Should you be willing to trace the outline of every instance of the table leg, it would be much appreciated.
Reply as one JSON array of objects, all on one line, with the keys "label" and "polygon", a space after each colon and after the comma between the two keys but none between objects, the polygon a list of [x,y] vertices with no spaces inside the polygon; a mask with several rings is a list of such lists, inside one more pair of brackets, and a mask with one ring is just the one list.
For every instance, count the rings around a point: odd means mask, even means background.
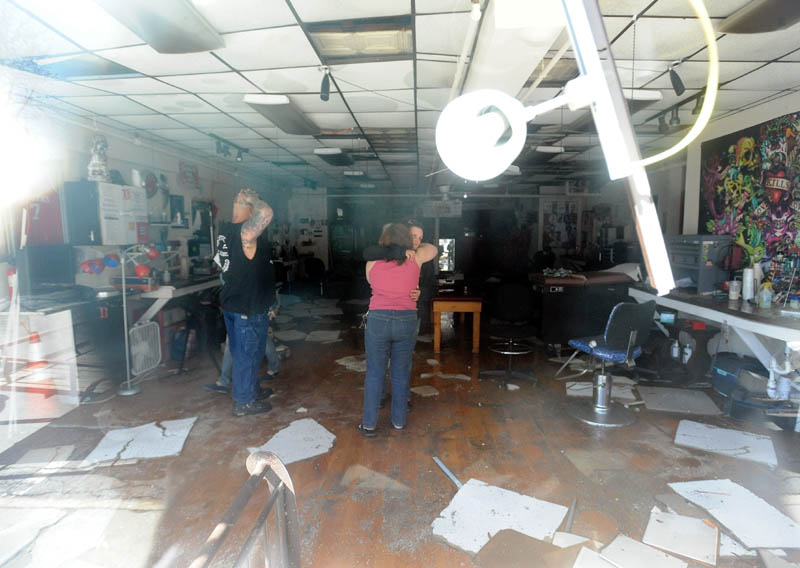
[{"label": "table leg", "polygon": [[472,353],[479,353],[480,335],[480,312],[473,312],[473,346]]},{"label": "table leg", "polygon": [[433,311],[433,349],[435,353],[440,353],[441,333],[441,312],[437,311]]}]

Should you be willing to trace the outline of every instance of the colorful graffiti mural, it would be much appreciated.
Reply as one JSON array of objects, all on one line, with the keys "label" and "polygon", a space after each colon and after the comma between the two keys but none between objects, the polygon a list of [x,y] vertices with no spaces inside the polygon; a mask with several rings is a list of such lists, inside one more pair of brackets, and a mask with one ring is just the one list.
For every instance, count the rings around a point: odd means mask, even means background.
[{"label": "colorful graffiti mural", "polygon": [[703,143],[701,147],[701,162],[699,232],[707,234],[730,234],[753,262],[781,254],[800,253],[800,140],[800,113],[794,113]]}]

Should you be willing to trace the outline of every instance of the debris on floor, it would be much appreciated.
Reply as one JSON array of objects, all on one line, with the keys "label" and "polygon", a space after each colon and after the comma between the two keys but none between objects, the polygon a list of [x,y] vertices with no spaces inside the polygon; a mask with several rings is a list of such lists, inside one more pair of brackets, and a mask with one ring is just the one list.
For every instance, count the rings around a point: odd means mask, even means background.
[{"label": "debris on floor", "polygon": [[665,551],[706,564],[716,565],[719,534],[718,528],[707,520],[657,511],[652,511],[642,542]]},{"label": "debris on floor", "polygon": [[420,335],[417,337],[417,341],[426,343],[430,343],[434,340],[433,339],[432,335]]},{"label": "debris on floor", "polygon": [[296,411],[296,413],[306,413],[309,411],[306,408],[301,406]]},{"label": "debris on floor", "polygon": [[764,464],[774,469],[778,465],[773,443],[770,437],[742,431],[718,427],[687,420],[681,420],[676,432],[674,443],[679,446],[683,446]]},{"label": "debris on floor", "polygon": [[409,390],[421,396],[426,397],[436,396],[439,394],[439,390],[432,386],[428,385],[419,386],[413,387]]},{"label": "debris on floor", "polygon": [[339,339],[340,331],[338,330],[314,330],[307,335],[305,339],[306,341],[325,342],[331,342],[335,341]]},{"label": "debris on floor", "polygon": [[471,377],[465,374],[461,373],[438,373],[437,376],[444,379],[453,379],[465,381],[471,381],[472,379]]},{"label": "debris on floor", "polygon": [[800,568],[800,565],[786,561],[765,550],[759,550],[759,555],[766,568]]},{"label": "debris on floor", "polygon": [[327,453],[337,437],[312,418],[305,418],[294,421],[287,427],[277,432],[268,442],[257,448],[247,448],[251,453],[259,451],[269,451],[275,453],[285,465]]},{"label": "debris on floor", "polygon": [[[756,557],[757,553],[756,550],[750,550],[733,538],[721,531],[720,536],[719,557]],[[780,549],[771,549],[770,552],[776,556],[784,557],[787,555],[786,552]]]},{"label": "debris on floor", "polygon": [[474,564],[482,568],[510,568],[510,567],[531,565],[531,560],[540,558],[545,554],[557,550],[552,544],[532,538],[515,530],[505,529],[496,533],[480,550],[473,559]]},{"label": "debris on floor", "polygon": [[341,481],[341,485],[346,486],[351,486],[363,489],[381,491],[409,491],[408,486],[388,476],[377,472],[362,465],[357,464],[349,467],[345,472]]},{"label": "debris on floor", "polygon": [[668,484],[675,492],[692,502],[704,508],[725,527],[730,530],[746,548],[800,548],[800,526],[791,519],[745,488],[727,479],[719,479],[673,483]]},{"label": "debris on floor", "polygon": [[581,547],[572,568],[618,568],[613,564],[603,558],[599,553],[588,548]]},{"label": "debris on floor", "polygon": [[84,460],[83,465],[88,466],[112,462],[112,465],[120,460],[161,458],[180,454],[186,439],[197,417],[192,418],[154,422],[131,428],[116,429],[107,432],[100,442]]},{"label": "debris on floor", "polygon": [[339,359],[335,361],[338,364],[343,366],[352,371],[365,374],[367,366],[365,355],[351,355]]},{"label": "debris on floor", "polygon": [[506,389],[510,391],[515,391],[520,389],[520,386],[512,383],[507,383],[506,385]]},{"label": "debris on floor", "polygon": [[567,532],[557,531],[553,537],[552,544],[560,548],[567,548],[578,544],[582,544],[586,542],[590,542],[598,548],[602,547],[603,545],[586,537]]},{"label": "debris on floor", "polygon": [[300,331],[296,330],[278,330],[274,332],[275,337],[280,341],[284,342],[289,341],[296,341],[305,340],[306,334]]},{"label": "debris on floor", "polygon": [[666,553],[624,535],[620,534],[606,547],[601,552],[602,557],[619,568],[686,568],[687,563]]},{"label": "debris on floor", "polygon": [[[565,383],[566,395],[572,397],[583,397],[587,398],[593,396],[593,384],[591,381],[577,382],[569,381]],[[612,384],[611,398],[620,401],[632,401],[636,400],[636,396],[632,390],[632,386],[623,384],[617,384],[615,380]]]},{"label": "debris on floor", "polygon": [[479,480],[469,479],[458,491],[449,504],[432,523],[433,534],[441,537],[455,547],[470,553],[477,553],[499,530],[512,529],[540,540],[551,539],[563,520],[567,512],[567,507],[541,500],[487,484]]},{"label": "debris on floor", "polygon": [[438,360],[434,359],[427,359],[427,364],[431,366],[436,366],[440,365],[440,362]]},{"label": "debris on floor", "polygon": [[662,387],[637,386],[637,390],[644,401],[648,410],[662,411],[698,415],[718,415],[723,414],[708,395],[701,391]]}]

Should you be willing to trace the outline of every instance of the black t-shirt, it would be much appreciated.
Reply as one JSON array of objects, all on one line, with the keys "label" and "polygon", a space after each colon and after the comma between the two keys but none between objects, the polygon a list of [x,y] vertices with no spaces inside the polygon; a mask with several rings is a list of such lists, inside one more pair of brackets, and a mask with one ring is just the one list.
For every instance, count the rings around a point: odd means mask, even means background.
[{"label": "black t-shirt", "polygon": [[258,239],[256,252],[252,260],[246,257],[242,248],[241,233],[242,223],[233,223],[221,229],[217,239],[218,263],[222,271],[223,286],[219,296],[223,310],[249,315],[265,313],[273,302],[274,296],[274,268],[271,261],[271,246],[263,234]]}]

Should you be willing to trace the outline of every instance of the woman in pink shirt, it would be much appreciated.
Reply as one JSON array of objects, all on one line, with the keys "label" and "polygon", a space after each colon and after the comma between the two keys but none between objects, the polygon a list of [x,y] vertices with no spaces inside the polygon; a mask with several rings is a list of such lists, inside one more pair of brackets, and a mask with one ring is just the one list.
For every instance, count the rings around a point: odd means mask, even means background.
[{"label": "woman in pink shirt", "polygon": [[418,323],[416,309],[416,300],[412,298],[412,291],[417,289],[421,265],[435,257],[438,251],[435,246],[423,243],[414,251],[408,226],[394,223],[385,226],[378,244],[383,247],[401,247],[406,249],[406,257],[400,260],[366,262],[366,277],[372,289],[365,334],[365,344],[367,363],[365,382],[362,421],[358,428],[363,435],[371,437],[376,435],[379,405],[388,359],[392,388],[391,419],[394,429],[401,430],[405,427],[412,357]]}]

